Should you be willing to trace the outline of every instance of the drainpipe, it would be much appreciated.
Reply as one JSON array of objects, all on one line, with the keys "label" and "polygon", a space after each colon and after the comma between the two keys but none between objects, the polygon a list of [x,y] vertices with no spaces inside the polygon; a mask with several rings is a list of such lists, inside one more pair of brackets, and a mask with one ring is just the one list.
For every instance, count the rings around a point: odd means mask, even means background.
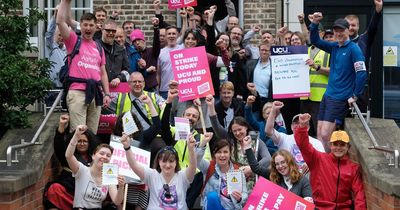
[{"label": "drainpipe", "polygon": [[239,0],[239,6],[238,4],[239,10],[238,9],[239,13],[239,17],[238,15],[240,27],[243,28],[244,28],[244,0]]}]

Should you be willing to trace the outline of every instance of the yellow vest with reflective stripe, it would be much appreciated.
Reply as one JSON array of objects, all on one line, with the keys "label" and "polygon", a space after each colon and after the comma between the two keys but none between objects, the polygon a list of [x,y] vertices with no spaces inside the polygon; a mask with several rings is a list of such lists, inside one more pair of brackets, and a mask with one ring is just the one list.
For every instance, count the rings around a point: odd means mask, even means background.
[{"label": "yellow vest with reflective stripe", "polygon": [[[130,111],[132,107],[132,102],[129,96],[129,93],[119,93],[117,103],[116,111],[116,115]],[[150,94],[150,97],[154,106],[156,110],[160,115],[160,119],[161,118],[160,109],[156,101],[156,98],[155,93],[150,93],[146,91],[143,91],[143,94],[147,96]],[[150,123],[152,119],[150,109],[146,103],[144,106],[144,107],[147,113],[147,116],[150,121]]]},{"label": "yellow vest with reflective stripe", "polygon": [[[181,170],[182,170],[188,167],[189,163],[189,158],[187,142],[186,140],[178,140],[174,146],[174,147],[177,152],[179,159],[179,163]],[[211,159],[211,154],[210,149],[208,144],[207,144],[204,156],[203,158],[206,160],[210,161]],[[199,134],[196,130],[193,133],[193,137],[194,135],[196,139],[197,134],[198,135],[200,135],[200,141],[197,143],[200,143],[204,138],[205,137],[201,134]],[[175,127],[170,127],[172,135],[174,138],[175,131]],[[199,172],[198,168],[197,171],[198,172]]]},{"label": "yellow vest with reflective stripe", "polygon": [[[307,99],[307,97],[300,98],[303,100],[307,100],[308,99],[312,101],[319,102],[321,102],[323,96],[326,90],[326,89],[328,82],[328,76],[321,73],[317,71],[314,68],[310,67],[310,95]],[[329,67],[329,64],[330,54],[322,50],[318,50],[318,51],[314,58],[311,59],[313,59],[315,64],[320,66],[323,67]],[[308,55],[311,56],[311,47],[309,47],[308,50]]]}]

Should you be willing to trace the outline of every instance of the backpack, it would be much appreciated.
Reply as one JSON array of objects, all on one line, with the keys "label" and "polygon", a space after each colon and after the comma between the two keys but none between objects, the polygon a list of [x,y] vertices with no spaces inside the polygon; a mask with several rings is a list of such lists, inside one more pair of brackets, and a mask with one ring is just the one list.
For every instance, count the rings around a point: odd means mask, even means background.
[{"label": "backpack", "polygon": [[[69,67],[71,64],[73,58],[78,54],[79,54],[79,49],[81,45],[82,40],[81,36],[78,36],[77,40],[71,53],[65,56],[64,60],[64,64],[61,68],[59,74],[59,79],[63,86],[63,95],[61,100],[61,104],[63,109],[68,109],[66,101],[67,94],[71,83],[69,80]],[[100,41],[95,40],[97,48],[99,52],[101,58],[103,52],[101,43],[98,42]],[[70,58],[68,63],[68,57]]]},{"label": "backpack", "polygon": [[[215,172],[216,162],[215,160],[211,160],[205,176],[205,180],[204,180],[202,188],[201,187],[201,192],[203,192],[206,185],[209,179],[213,176]],[[233,163],[234,169],[237,170],[241,167],[240,166],[238,163]]]}]

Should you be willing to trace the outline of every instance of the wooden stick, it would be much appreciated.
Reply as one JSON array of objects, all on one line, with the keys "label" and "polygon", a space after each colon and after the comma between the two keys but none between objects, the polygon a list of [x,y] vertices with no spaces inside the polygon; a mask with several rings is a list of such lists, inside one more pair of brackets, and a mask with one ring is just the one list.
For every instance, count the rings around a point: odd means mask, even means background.
[{"label": "wooden stick", "polygon": [[200,106],[198,108],[200,116],[201,126],[202,124],[203,136],[206,132],[205,123],[203,113],[201,103],[201,99],[200,101]]},{"label": "wooden stick", "polygon": [[123,205],[122,210],[125,210],[126,209],[127,197],[128,188],[128,184],[125,184],[125,189],[123,201]]}]

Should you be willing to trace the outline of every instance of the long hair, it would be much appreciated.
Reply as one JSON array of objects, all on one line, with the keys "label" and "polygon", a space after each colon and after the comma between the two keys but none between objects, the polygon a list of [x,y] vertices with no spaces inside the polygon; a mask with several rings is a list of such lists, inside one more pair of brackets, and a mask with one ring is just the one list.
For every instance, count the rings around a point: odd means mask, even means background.
[{"label": "long hair", "polygon": [[[82,134],[85,135],[87,137],[88,141],[88,150],[86,151],[87,155],[89,158],[88,163],[92,162],[92,156],[95,152],[96,147],[100,144],[95,134],[89,129],[88,129]],[[74,131],[67,135],[66,141],[66,145],[68,145],[72,138],[75,132],[76,131]],[[82,155],[76,150],[75,149],[74,156],[79,160],[81,160]]]},{"label": "long hair", "polygon": [[240,116],[236,116],[231,122],[228,127],[228,136],[232,143],[233,143],[234,152],[234,160],[236,161],[238,158],[238,141],[234,136],[233,132],[232,131],[232,125],[235,124],[246,127],[247,128],[246,135],[248,135],[249,131],[252,131],[253,129],[250,125],[246,120],[246,119]]},{"label": "long hair", "polygon": [[[115,121],[115,126],[113,130],[113,134],[117,136],[122,136],[123,130],[123,117],[126,112],[125,112],[121,114],[117,117],[116,123]],[[130,135],[130,137],[134,139],[138,139],[138,138],[140,134],[143,130],[143,127],[136,115],[135,113],[131,112],[132,117],[133,117],[135,123],[136,123],[138,130],[138,131]]]},{"label": "long hair", "polygon": [[301,174],[295,161],[292,155],[289,151],[285,150],[278,150],[272,157],[272,159],[269,167],[270,173],[270,177],[269,175],[270,181],[271,181],[275,183],[279,183],[283,181],[283,176],[278,172],[276,168],[275,159],[278,155],[283,157],[284,158],[289,169],[289,174],[290,180],[292,184],[297,182],[301,179]]},{"label": "long hair", "polygon": [[164,161],[162,162],[171,161],[176,161],[175,173],[179,172],[180,171],[179,158],[179,157],[176,150],[175,150],[173,146],[167,146],[160,150],[159,150],[154,160],[153,167],[155,169],[160,173],[161,172],[161,168],[159,164],[159,161]]}]

